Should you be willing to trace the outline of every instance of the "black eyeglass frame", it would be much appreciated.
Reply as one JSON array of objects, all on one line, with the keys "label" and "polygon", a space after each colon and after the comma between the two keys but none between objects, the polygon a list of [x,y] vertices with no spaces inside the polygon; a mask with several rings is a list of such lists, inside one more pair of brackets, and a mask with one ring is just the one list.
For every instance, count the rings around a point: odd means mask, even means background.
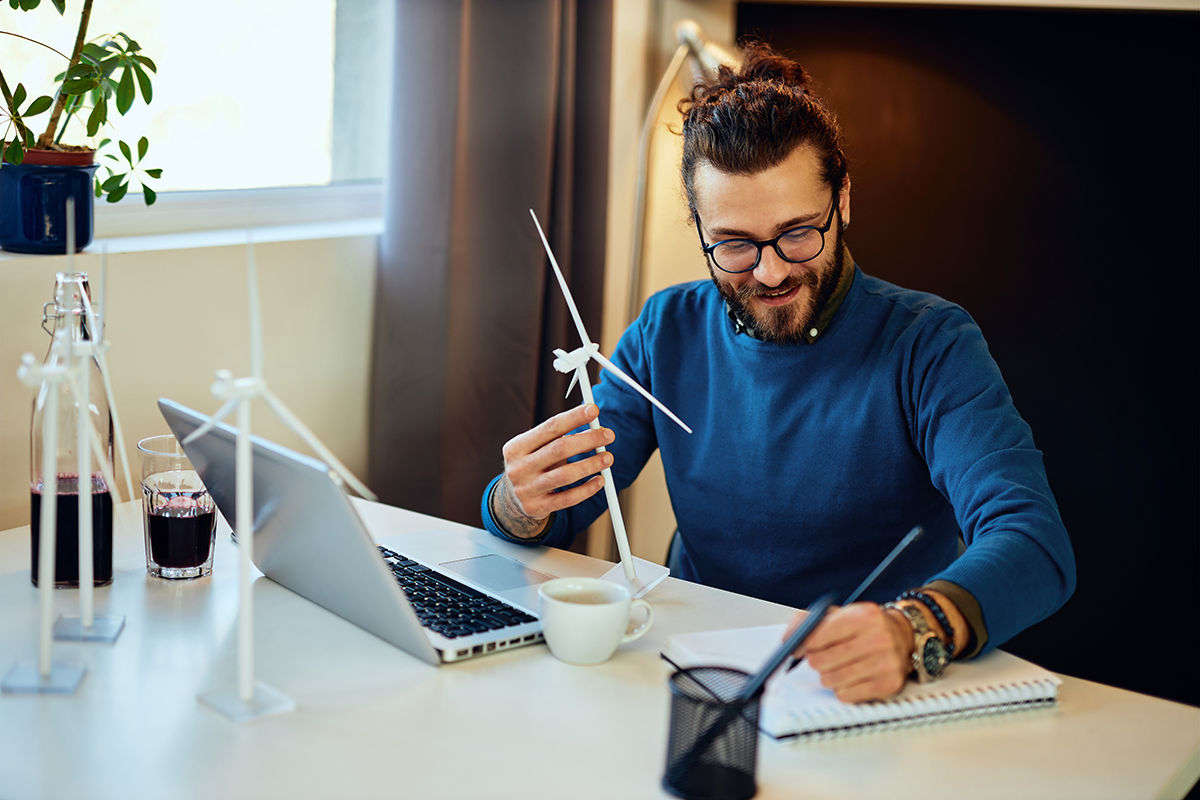
[{"label": "black eyeglass frame", "polygon": [[[709,245],[705,241],[701,228],[701,222],[698,212],[693,212],[694,222],[704,253],[718,269],[729,274],[743,274],[754,270],[761,261],[763,249],[768,246],[772,247],[781,259],[789,263],[805,263],[818,257],[824,250],[826,234],[831,227],[838,204],[839,191],[834,189],[829,214],[824,224],[820,226],[802,225],[787,229],[772,239],[762,241],[745,238],[734,238],[722,240]],[[794,260],[785,255],[779,245],[781,239],[802,229],[815,230],[821,237],[821,246],[816,253],[806,259]],[[720,246],[731,242],[743,242],[755,246],[757,251],[755,260],[751,266],[740,270],[732,270],[721,266],[712,253]]]}]

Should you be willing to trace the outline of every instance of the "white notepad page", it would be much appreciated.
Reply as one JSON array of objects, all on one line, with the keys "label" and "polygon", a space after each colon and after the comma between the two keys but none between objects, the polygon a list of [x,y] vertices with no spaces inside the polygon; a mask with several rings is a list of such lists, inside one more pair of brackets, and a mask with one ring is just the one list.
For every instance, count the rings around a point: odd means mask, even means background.
[{"label": "white notepad page", "polygon": [[[760,714],[760,729],[776,738],[841,736],[899,726],[939,722],[956,718],[1046,706],[1055,703],[1060,679],[1044,668],[1002,651],[994,651],[975,660],[950,663],[942,679],[925,685],[909,682],[901,693],[889,700],[858,704],[841,703],[830,690],[821,686],[817,674],[804,662],[791,672],[778,671],[766,687]],[[681,666],[727,666],[755,673],[784,637],[785,624],[680,634],[668,637],[665,655]]]}]

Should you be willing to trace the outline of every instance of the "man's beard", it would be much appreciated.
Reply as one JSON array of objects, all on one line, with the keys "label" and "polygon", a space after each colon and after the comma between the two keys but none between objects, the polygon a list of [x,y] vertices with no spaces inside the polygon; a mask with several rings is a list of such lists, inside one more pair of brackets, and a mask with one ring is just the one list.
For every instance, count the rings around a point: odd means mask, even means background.
[{"label": "man's beard", "polygon": [[[718,280],[713,265],[709,263],[710,276],[733,312],[755,338],[770,342],[784,344],[805,341],[806,332],[825,307],[836,290],[844,268],[844,256],[841,231],[839,225],[835,228],[831,267],[821,273],[806,270],[797,275],[790,275],[780,286],[769,288],[755,281],[736,289]],[[764,307],[754,310],[750,303],[753,297],[769,292],[788,291],[800,285],[808,288],[807,296],[781,307]]]}]

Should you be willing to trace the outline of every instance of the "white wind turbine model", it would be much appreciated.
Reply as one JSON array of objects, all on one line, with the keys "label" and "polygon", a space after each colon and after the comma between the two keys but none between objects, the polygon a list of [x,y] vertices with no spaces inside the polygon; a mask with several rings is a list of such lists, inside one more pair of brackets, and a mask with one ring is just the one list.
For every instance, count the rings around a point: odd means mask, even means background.
[{"label": "white wind turbine model", "polygon": [[[556,358],[553,364],[556,370],[563,373],[574,372],[568,392],[579,382],[585,404],[594,404],[594,398],[587,370],[589,361],[593,360],[642,395],[688,433],[693,433],[691,429],[661,402],[599,352],[599,345],[591,341],[564,277],[536,215],[531,208],[530,213],[549,259],[573,320],[582,340],[582,346],[570,352],[559,349],[553,350]],[[639,580],[635,568],[635,560],[630,551],[627,534],[618,501],[616,486],[610,468],[605,467],[601,472],[624,576],[635,596],[643,593],[653,586],[654,582],[648,583]],[[637,558],[650,569],[659,571],[658,580],[666,575],[662,567]],[[593,418],[589,424],[594,429],[601,427],[598,418]],[[605,452],[605,446],[598,446],[596,452]]]},{"label": "white wind turbine model", "polygon": [[294,710],[296,704],[290,698],[261,682],[254,682],[253,651],[253,598],[251,590],[251,555],[253,543],[253,481],[251,439],[251,405],[254,398],[261,397],[281,420],[296,433],[348,484],[361,496],[373,500],[377,499],[269,389],[263,376],[262,334],[255,261],[252,243],[248,238],[246,251],[250,322],[251,377],[237,379],[227,370],[218,371],[211,392],[219,399],[225,401],[218,411],[183,441],[189,442],[212,430],[219,421],[236,407],[237,412],[235,474],[236,519],[234,523],[239,553],[239,607],[238,682],[236,696],[219,687],[203,694],[200,699],[233,721],[239,722],[264,715]]},{"label": "white wind turbine model", "polygon": [[[95,310],[86,291],[81,291],[80,297],[91,340],[70,342],[71,372],[68,383],[80,409],[77,432],[77,485],[79,501],[79,549],[80,618],[62,617],[55,623],[54,635],[57,640],[114,642],[123,628],[124,616],[95,616],[93,599],[94,588],[93,553],[92,482],[83,478],[91,475],[88,438],[111,493],[116,496],[117,484],[107,468],[107,461],[96,433],[83,410],[90,405],[90,369],[93,358],[99,371],[113,425],[113,433],[124,473],[128,500],[134,500],[134,491],[118,411],[105,356],[109,346],[106,340],[104,323],[107,280],[107,253],[102,258],[101,297],[100,310]],[[68,272],[73,272],[74,244],[74,199],[69,197],[66,204]]]},{"label": "white wind turbine model", "polygon": [[24,354],[17,376],[25,385],[35,389],[44,385],[47,391],[46,403],[43,409],[43,445],[42,462],[43,490],[53,485],[49,495],[43,495],[40,506],[38,584],[40,615],[37,667],[22,663],[15,664],[6,675],[0,687],[4,693],[48,693],[69,694],[74,692],[87,668],[77,664],[52,663],[53,596],[55,575],[57,490],[58,404],[59,385],[72,379],[69,361],[69,345],[65,330],[57,329],[50,349],[57,357],[52,364],[39,365],[31,354]]}]

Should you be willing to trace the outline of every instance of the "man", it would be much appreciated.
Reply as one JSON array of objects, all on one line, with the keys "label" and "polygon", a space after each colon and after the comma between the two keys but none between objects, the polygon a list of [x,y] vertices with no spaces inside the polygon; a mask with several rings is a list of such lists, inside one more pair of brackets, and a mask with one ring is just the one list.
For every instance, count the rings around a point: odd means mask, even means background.
[{"label": "man", "polygon": [[825,592],[845,597],[916,524],[927,532],[880,578],[868,600],[833,610],[808,640],[804,653],[825,684],[849,703],[887,697],[899,691],[911,674],[922,681],[939,677],[946,661],[988,651],[1060,607],[1074,590],[1074,557],[1029,428],[1019,415],[978,328],[964,310],[940,298],[891,285],[862,273],[842,239],[851,214],[851,181],[836,121],[808,89],[809,77],[799,65],[760,45],[750,48],[740,71],[723,70],[684,101],[682,179],[710,278],[656,293],[621,339],[612,359],[695,429],[690,437],[622,383],[605,378],[594,392],[604,427],[572,433],[598,414],[596,406],[573,408],[510,440],[503,449],[505,469],[484,494],[483,523],[495,534],[521,542],[564,546],[604,510],[600,469],[610,465],[619,489],[631,483],[656,447],[660,451],[679,530],[679,577],[803,608]]}]

